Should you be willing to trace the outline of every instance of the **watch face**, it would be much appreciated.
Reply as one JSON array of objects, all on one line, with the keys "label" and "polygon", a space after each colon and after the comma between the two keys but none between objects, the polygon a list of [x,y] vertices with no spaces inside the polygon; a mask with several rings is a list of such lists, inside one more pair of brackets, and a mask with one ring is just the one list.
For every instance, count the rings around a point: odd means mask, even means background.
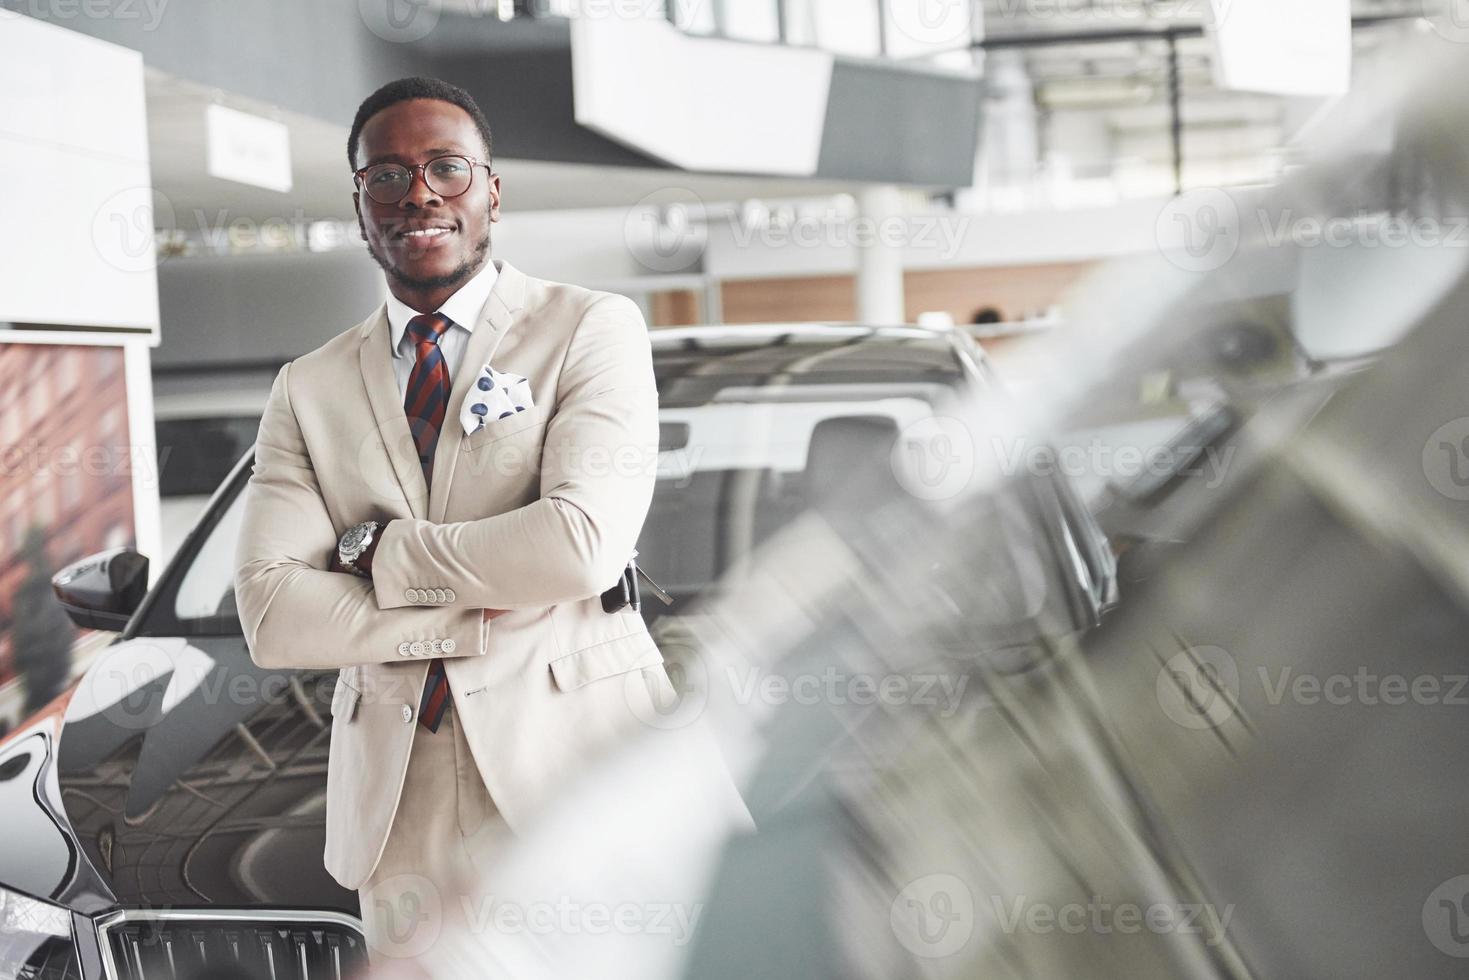
[{"label": "watch face", "polygon": [[355,552],[361,547],[367,531],[365,526],[360,524],[353,527],[344,535],[341,545],[343,552],[350,554]]}]

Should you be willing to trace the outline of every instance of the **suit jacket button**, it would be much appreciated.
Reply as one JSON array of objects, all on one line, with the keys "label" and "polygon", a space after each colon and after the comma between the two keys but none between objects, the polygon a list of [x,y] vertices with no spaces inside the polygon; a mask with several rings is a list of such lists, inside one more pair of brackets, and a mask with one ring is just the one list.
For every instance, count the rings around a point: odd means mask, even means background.
[{"label": "suit jacket button", "polygon": [[435,600],[440,603],[443,603],[447,601],[447,595],[445,590],[441,588],[435,589]]},{"label": "suit jacket button", "polygon": [[399,645],[398,652],[400,656],[408,656],[411,651],[410,643],[404,642]]},{"label": "suit jacket button", "polygon": [[442,651],[442,641],[438,639],[434,639],[430,644],[430,652],[434,653],[438,653]]},{"label": "suit jacket button", "polygon": [[452,654],[457,646],[456,641],[452,638],[445,638],[442,642],[442,649],[445,654]]},{"label": "suit jacket button", "polygon": [[415,590],[411,588],[405,590],[404,596],[407,601],[412,602],[416,600]]},{"label": "suit jacket button", "polygon": [[455,592],[451,589],[445,589],[445,601],[453,603],[456,598]]},{"label": "suit jacket button", "polygon": [[413,718],[413,710],[410,706],[406,704],[402,706],[402,712],[404,723],[410,723]]},{"label": "suit jacket button", "polygon": [[410,651],[412,655],[417,656],[421,655],[424,651],[424,644],[420,641],[414,641],[410,646]]},{"label": "suit jacket button", "polygon": [[427,602],[429,597],[427,591],[422,589],[417,589],[415,592],[415,598],[419,603]]}]

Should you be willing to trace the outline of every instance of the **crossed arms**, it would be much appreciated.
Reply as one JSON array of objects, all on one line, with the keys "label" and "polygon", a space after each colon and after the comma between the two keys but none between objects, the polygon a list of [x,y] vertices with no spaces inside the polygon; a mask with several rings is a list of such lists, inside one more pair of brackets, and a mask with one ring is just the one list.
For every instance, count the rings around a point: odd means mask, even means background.
[{"label": "crossed arms", "polygon": [[[545,606],[597,595],[615,581],[633,550],[653,494],[658,434],[657,399],[647,330],[637,306],[621,296],[606,296],[589,307],[570,340],[559,374],[555,408],[546,428],[537,501],[492,517],[440,524],[409,518],[393,519],[380,529],[369,578],[332,570],[340,532],[368,515],[348,515],[341,528],[333,521],[322,492],[322,480],[362,478],[347,465],[340,473],[318,472],[296,415],[312,395],[292,386],[289,363],[277,376],[261,423],[237,551],[236,601],[252,659],[262,667],[323,668],[400,661],[400,644],[438,641],[444,656],[485,656],[488,612]],[[453,592],[453,600],[423,607],[408,596],[425,581]]]}]

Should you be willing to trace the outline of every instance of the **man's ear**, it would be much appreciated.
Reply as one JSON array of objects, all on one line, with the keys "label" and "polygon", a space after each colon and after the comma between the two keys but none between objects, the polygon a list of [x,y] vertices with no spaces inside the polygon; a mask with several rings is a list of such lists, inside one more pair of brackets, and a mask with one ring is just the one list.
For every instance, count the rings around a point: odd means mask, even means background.
[{"label": "man's ear", "polygon": [[493,174],[490,179],[489,187],[490,195],[490,209],[489,214],[491,222],[496,222],[500,220],[500,212],[499,208],[501,192],[500,185],[500,174]]}]

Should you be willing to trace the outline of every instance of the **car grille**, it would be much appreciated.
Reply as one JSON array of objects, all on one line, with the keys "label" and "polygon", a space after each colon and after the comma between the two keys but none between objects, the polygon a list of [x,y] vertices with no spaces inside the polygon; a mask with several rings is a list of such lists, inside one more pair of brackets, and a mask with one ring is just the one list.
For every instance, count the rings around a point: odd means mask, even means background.
[{"label": "car grille", "polygon": [[351,917],[333,913],[254,911],[233,913],[213,911],[123,911],[98,923],[109,980],[349,980],[366,972],[366,948],[359,924]]}]

